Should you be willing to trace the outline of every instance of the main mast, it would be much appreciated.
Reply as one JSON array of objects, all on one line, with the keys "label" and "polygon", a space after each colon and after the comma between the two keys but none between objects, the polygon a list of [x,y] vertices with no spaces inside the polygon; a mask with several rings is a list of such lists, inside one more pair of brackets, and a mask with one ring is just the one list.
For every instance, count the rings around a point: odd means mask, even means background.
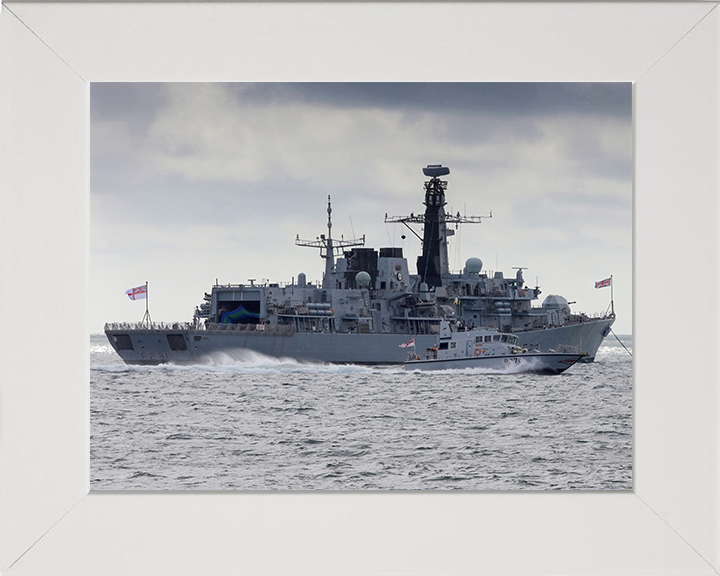
[{"label": "main mast", "polygon": [[335,259],[334,250],[346,247],[360,246],[364,246],[365,242],[365,235],[360,239],[346,240],[334,240],[331,233],[332,225],[331,213],[332,215],[331,198],[328,194],[328,205],[327,210],[328,218],[327,227],[328,231],[327,236],[323,233],[314,241],[310,241],[300,240],[298,234],[296,238],[295,244],[299,246],[314,247],[320,248],[320,256],[326,260],[325,271],[323,279],[323,288],[326,289],[335,287]]},{"label": "main mast", "polygon": [[417,270],[421,280],[430,287],[442,286],[442,277],[450,274],[448,257],[447,238],[455,233],[452,229],[448,229],[447,224],[480,223],[483,217],[475,216],[460,216],[459,211],[456,216],[446,214],[444,208],[446,204],[445,195],[447,188],[447,181],[440,180],[440,176],[444,176],[450,173],[449,168],[441,165],[428,165],[422,172],[431,179],[424,183],[425,198],[423,203],[426,207],[424,215],[411,215],[407,217],[385,217],[385,222],[403,223],[417,235],[409,226],[410,222],[423,224],[422,252],[417,261]]}]

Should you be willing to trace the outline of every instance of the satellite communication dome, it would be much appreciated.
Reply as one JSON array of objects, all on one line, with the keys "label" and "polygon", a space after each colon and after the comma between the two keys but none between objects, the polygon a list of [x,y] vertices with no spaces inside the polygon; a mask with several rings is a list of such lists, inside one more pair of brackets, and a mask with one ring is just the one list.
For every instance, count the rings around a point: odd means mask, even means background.
[{"label": "satellite communication dome", "polygon": [[307,285],[306,284],[306,277],[305,273],[299,273],[298,278],[298,285],[303,286]]},{"label": "satellite communication dome", "polygon": [[475,257],[471,257],[466,261],[465,266],[468,273],[479,273],[482,269],[483,262],[480,259]]},{"label": "satellite communication dome", "polygon": [[366,288],[370,285],[371,279],[370,274],[364,271],[361,271],[356,274],[355,279],[357,286],[361,288]]}]

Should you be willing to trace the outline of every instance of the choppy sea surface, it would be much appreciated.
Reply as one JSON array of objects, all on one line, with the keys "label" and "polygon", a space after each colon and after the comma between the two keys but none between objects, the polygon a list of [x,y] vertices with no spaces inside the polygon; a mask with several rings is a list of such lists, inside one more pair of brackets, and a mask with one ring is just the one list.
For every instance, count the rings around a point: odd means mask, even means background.
[{"label": "choppy sea surface", "polygon": [[[632,359],[612,333],[601,347],[593,364],[577,364],[561,375],[483,373],[479,371],[407,372],[401,367],[314,364],[249,355],[245,362],[190,366],[126,366],[102,335],[91,335],[91,490],[506,490],[632,490]],[[631,336],[618,337],[631,352]]]}]

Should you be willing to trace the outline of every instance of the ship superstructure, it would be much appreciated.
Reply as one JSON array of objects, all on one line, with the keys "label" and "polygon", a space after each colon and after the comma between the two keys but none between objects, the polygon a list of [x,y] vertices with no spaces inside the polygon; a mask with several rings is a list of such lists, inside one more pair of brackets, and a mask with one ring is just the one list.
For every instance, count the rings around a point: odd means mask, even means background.
[{"label": "ship superstructure", "polygon": [[[433,346],[442,319],[451,322],[457,327],[492,327],[518,336],[520,346],[544,350],[570,345],[577,346],[591,361],[614,320],[614,313],[594,318],[572,313],[565,297],[549,295],[540,306],[531,306],[542,292],[525,284],[521,268],[509,279],[501,272],[487,273],[478,257],[468,259],[461,274],[449,272],[447,240],[454,232],[450,226],[478,222],[487,217],[453,215],[445,213],[447,182],[439,178],[449,174],[449,168],[433,164],[422,170],[430,179],[425,183],[424,214],[405,217],[385,217],[386,222],[405,224],[422,242],[422,254],[417,258],[416,273],[411,274],[401,247],[387,247],[377,250],[365,247],[365,237],[349,240],[332,238],[332,209],[330,196],[327,207],[327,233],[310,242],[296,237],[295,245],[318,248],[326,266],[321,284],[308,283],[304,272],[288,283],[215,284],[195,311],[192,322],[160,325],[147,322],[137,325],[107,324],[105,331],[112,345],[126,362],[153,364],[165,362],[197,363],[221,354],[241,359],[248,351],[300,360],[342,363],[403,363],[406,357],[402,344],[413,338],[417,346]],[[422,225],[422,238],[412,229],[411,224]]]}]

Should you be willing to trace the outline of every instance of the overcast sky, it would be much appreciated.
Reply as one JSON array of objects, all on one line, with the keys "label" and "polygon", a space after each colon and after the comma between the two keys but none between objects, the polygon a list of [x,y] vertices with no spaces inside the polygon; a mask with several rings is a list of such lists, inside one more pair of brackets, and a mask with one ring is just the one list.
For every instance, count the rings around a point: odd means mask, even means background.
[{"label": "overcast sky", "polygon": [[480,257],[486,270],[502,270],[509,277],[522,265],[527,284],[539,283],[542,293],[537,305],[549,294],[559,294],[574,302],[572,309],[590,314],[604,312],[610,303],[610,288],[594,289],[595,282],[613,275],[617,334],[632,333],[632,129],[631,84],[377,83],[163,84],[95,83],[91,84],[91,333],[100,333],[106,321],[141,321],[146,303],[129,301],[124,290],[149,282],[149,308],[153,321],[188,321],[213,283],[246,283],[248,279],[288,282],[303,271],[309,280],[320,280],[325,266],[316,249],[294,246],[295,237],[313,239],[325,232],[327,195],[333,196],[333,236],[366,237],[366,247],[402,246],[414,274],[420,243],[403,225],[384,224],[384,217],[423,212],[423,167],[431,163],[449,166],[447,210],[492,218],[460,227],[450,242],[450,269],[460,271],[469,257]]}]

